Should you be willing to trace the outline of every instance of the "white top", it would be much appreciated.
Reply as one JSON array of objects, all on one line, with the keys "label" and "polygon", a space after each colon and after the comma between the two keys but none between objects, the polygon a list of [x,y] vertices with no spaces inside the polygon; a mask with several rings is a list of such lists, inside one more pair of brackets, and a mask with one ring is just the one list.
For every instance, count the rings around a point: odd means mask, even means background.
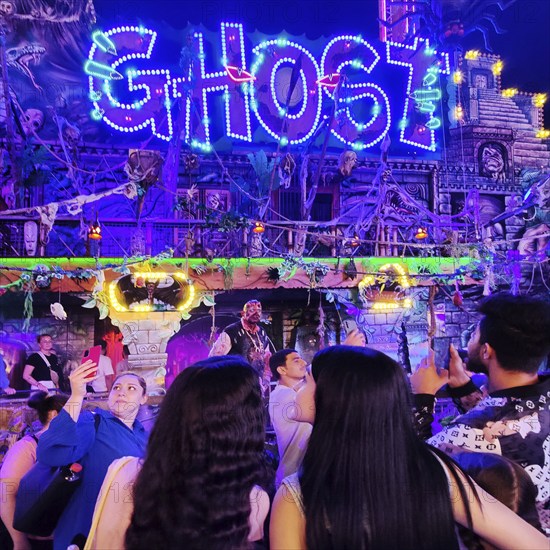
[{"label": "white top", "polygon": [[98,368],[98,378],[92,381],[91,384],[95,392],[104,392],[108,391],[105,377],[112,374],[113,376],[114,372],[111,360],[108,356],[101,355],[99,359]]},{"label": "white top", "polygon": [[312,429],[310,423],[294,421],[296,410],[296,391],[279,383],[271,393],[269,403],[269,412],[276,435],[279,454],[279,464],[276,474],[276,487],[278,488],[284,478],[296,472],[300,465],[304,456]]}]

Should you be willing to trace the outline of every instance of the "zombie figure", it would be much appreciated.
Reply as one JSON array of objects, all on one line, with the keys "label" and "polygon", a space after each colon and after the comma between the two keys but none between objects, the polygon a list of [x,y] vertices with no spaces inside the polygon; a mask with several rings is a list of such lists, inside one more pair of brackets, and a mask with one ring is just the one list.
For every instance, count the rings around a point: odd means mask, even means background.
[{"label": "zombie figure", "polygon": [[208,356],[231,355],[240,355],[254,367],[264,382],[270,380],[269,359],[274,351],[274,347],[266,332],[259,324],[262,313],[262,307],[260,301],[252,300],[246,303],[243,308],[241,320],[226,327],[213,345]]}]

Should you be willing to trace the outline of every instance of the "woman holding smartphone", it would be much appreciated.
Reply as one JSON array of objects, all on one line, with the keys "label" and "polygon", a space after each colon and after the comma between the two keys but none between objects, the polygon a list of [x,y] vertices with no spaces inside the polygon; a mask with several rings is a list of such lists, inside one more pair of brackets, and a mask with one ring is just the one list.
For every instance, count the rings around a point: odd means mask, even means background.
[{"label": "woman holding smartphone", "polygon": [[48,431],[40,438],[37,450],[38,461],[56,468],[76,461],[82,465],[82,481],[63,513],[55,530],[54,537],[54,550],[66,550],[67,546],[79,540],[84,540],[90,528],[95,502],[108,468],[112,461],[123,456],[143,456],[147,440],[147,435],[141,423],[136,419],[140,406],[146,402],[146,382],[136,374],[128,372],[121,375],[115,379],[108,397],[108,410],[82,411],[83,400],[86,393],[86,384],[97,378],[97,364],[89,359],[73,371],[69,377],[71,389],[71,395],[62,410],[52,422]]}]

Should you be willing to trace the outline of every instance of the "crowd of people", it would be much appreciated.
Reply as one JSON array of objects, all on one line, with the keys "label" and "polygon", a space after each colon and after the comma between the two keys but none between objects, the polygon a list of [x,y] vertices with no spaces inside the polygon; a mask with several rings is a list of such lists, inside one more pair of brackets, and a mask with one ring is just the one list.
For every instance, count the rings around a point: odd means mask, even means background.
[{"label": "crowd of people", "polygon": [[[70,392],[70,387],[67,375],[54,348],[54,338],[48,334],[42,334],[37,337],[38,351],[31,353],[25,358],[22,372],[19,377],[13,368],[9,378],[6,372],[6,363],[0,351],[0,393],[5,393],[12,396],[19,390],[41,391],[46,392],[54,390],[64,393]],[[98,376],[87,385],[87,392],[92,393],[109,392],[116,374],[128,370],[127,358],[127,347],[123,346],[122,359],[114,368],[111,359],[107,354],[107,343],[103,339],[98,345],[102,348],[97,366]]]},{"label": "crowd of people", "polygon": [[[65,550],[72,544],[87,550],[172,548],[373,549],[418,549],[461,548],[550,549],[550,376],[539,371],[550,350],[550,303],[532,297],[498,294],[485,299],[479,306],[480,320],[469,343],[467,365],[453,347],[448,371],[438,367],[430,353],[410,377],[394,359],[365,345],[365,336],[355,329],[342,344],[319,350],[309,367],[295,349],[274,350],[258,326],[261,303],[246,303],[242,321],[227,329],[214,346],[210,357],[183,370],[170,385],[149,438],[136,416],[147,398],[145,382],[131,370],[119,374],[109,391],[108,410],[82,411],[86,387],[97,375],[97,365],[87,360],[69,375],[70,395],[64,403],[42,391],[32,397],[43,427],[33,438],[25,437],[10,449],[0,473],[3,494],[16,494],[18,481],[36,460],[53,467],[79,461],[84,479],[61,516],[51,541],[33,539],[13,529],[13,498],[7,508],[2,502],[2,517],[11,535],[15,549],[50,548]],[[462,413],[436,434],[432,427],[436,393],[445,385]],[[265,380],[271,374],[268,412],[276,435],[279,459],[276,471],[265,455]],[[471,379],[471,372],[485,372],[487,386],[478,388]],[[40,390],[39,363],[26,373]]]}]

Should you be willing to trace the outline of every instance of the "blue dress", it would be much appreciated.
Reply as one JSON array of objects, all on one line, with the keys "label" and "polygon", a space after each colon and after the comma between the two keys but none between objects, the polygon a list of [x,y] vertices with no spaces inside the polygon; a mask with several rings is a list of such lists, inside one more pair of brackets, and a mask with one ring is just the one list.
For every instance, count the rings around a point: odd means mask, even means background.
[{"label": "blue dress", "polygon": [[108,468],[113,460],[126,456],[143,457],[145,450],[148,436],[140,422],[136,420],[131,429],[108,411],[97,409],[95,413],[100,417],[96,432],[94,421],[94,415],[88,411],[82,412],[76,424],[66,411],[62,410],[51,423],[49,428],[40,438],[37,450],[38,461],[50,466],[62,466],[76,461],[82,465],[82,482],[71,499],[61,517],[54,533],[54,550],[65,550],[77,534],[87,535],[90,529],[95,503]]}]

